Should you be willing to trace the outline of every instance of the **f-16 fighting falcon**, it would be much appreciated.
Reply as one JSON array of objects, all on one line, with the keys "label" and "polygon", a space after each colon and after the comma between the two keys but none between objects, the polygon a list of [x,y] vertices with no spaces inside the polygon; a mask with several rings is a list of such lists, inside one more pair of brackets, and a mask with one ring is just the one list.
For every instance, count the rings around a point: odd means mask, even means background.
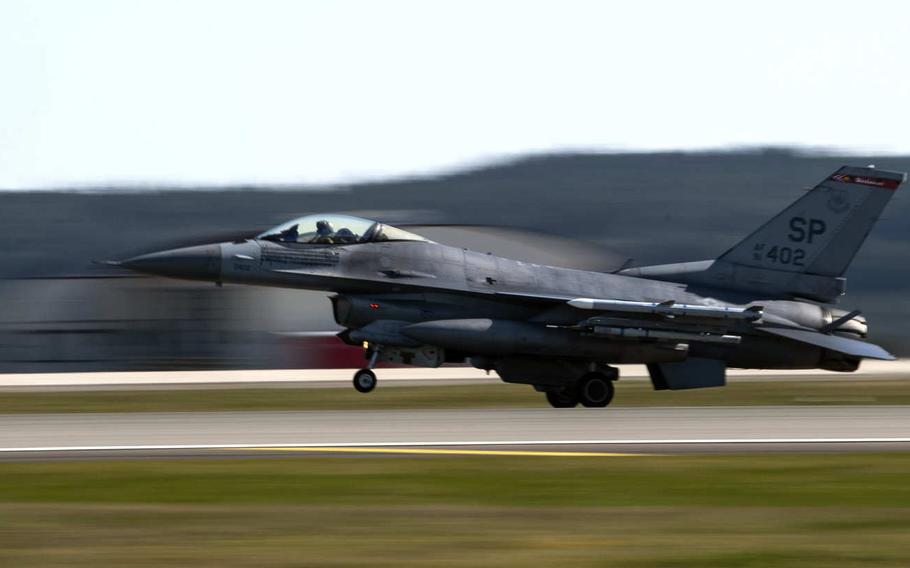
[{"label": "f-16 fighting falcon", "polygon": [[437,243],[384,223],[339,214],[313,215],[295,219],[246,240],[176,249],[133,257],[119,264],[132,270],[171,277],[329,291],[342,342],[364,347],[367,364],[353,376],[356,390],[369,393],[378,383],[373,370],[378,361],[429,367],[466,362],[478,368],[495,371],[504,382],[533,385],[553,407],[605,407],[612,401],[618,371],[610,364],[645,363],[656,391],[724,386],[726,368],[856,370],[863,358],[894,359],[884,348],[865,342],[867,323],[859,311],[831,307],[846,292],[844,272],[906,174],[845,165],[715,260],[625,268],[609,274],[527,263]]}]

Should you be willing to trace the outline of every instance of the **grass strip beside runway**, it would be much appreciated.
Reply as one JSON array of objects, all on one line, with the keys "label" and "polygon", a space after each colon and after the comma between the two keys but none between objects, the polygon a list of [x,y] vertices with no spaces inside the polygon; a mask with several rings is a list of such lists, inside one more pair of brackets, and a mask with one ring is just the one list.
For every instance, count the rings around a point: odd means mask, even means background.
[{"label": "grass strip beside runway", "polygon": [[634,459],[495,456],[300,456],[267,459],[245,458],[161,460],[55,461],[3,463],[0,471],[0,564],[21,566],[66,565],[323,566],[608,566],[906,566],[910,553],[910,487],[906,482],[910,453],[842,455],[802,454],[638,457]]},{"label": "grass strip beside runway", "polygon": [[649,454],[637,453],[604,452],[569,450],[551,451],[530,449],[522,450],[460,449],[456,447],[423,448],[411,447],[406,448],[398,447],[366,447],[298,446],[278,447],[257,447],[241,448],[236,451],[266,452],[271,453],[292,452],[318,454],[366,454],[411,455],[459,456],[558,457],[562,458],[583,457],[641,457]]},{"label": "grass strip beside runway", "polygon": [[[485,385],[385,386],[381,385],[376,391],[365,395],[348,388],[197,388],[22,392],[0,391],[0,413],[83,412],[259,411],[274,410],[366,410],[375,409],[537,407],[547,406],[543,395],[524,385],[495,384]],[[621,406],[781,405],[910,404],[910,379],[898,378],[809,380],[795,376],[792,381],[731,381],[727,387],[684,391],[653,391],[648,382],[618,382],[614,405]]]}]

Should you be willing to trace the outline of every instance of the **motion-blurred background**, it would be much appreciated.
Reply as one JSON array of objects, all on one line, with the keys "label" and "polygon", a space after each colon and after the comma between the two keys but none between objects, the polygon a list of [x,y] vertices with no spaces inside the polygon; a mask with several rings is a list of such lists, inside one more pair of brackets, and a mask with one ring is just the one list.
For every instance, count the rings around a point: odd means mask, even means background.
[{"label": "motion-blurred background", "polygon": [[[324,294],[227,286],[220,289],[133,276],[91,263],[152,250],[247,235],[296,216],[323,211],[344,212],[412,226],[432,239],[540,262],[603,269],[629,257],[642,264],[713,258],[841,164],[909,170],[906,9],[901,3],[773,2],[737,9],[724,2],[610,4],[598,2],[337,2],[7,1],[0,6],[0,372],[132,369],[324,366],[334,364],[328,344],[306,332],[335,330]],[[849,271],[847,303],[866,312],[875,341],[904,356],[910,301],[906,297],[909,202],[900,190]]]},{"label": "motion-blurred background", "polygon": [[[119,369],[351,367],[350,350],[333,338],[314,337],[307,332],[335,330],[325,292],[210,285],[141,277],[91,263],[93,259],[118,259],[141,252],[250,235],[293,217],[321,211],[346,212],[399,224],[414,224],[417,231],[436,240],[523,259],[604,270],[628,259],[649,264],[714,258],[844,162],[907,171],[910,157],[808,155],[780,149],[723,153],[573,154],[530,157],[447,175],[388,182],[327,187],[248,187],[142,190],[107,189],[90,192],[0,192],[0,220],[5,260],[1,264],[0,371],[58,371]],[[905,284],[910,277],[906,243],[910,241],[910,202],[899,191],[849,271],[846,305],[862,308],[871,322],[872,338],[900,355],[910,355],[905,333],[910,310]]]}]

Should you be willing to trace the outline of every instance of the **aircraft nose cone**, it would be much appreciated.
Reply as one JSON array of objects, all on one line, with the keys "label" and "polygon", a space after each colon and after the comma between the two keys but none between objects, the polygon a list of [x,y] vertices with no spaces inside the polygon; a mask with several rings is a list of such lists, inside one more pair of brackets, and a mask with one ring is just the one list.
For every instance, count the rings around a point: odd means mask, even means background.
[{"label": "aircraft nose cone", "polygon": [[217,244],[210,244],[156,252],[138,256],[122,261],[119,265],[132,270],[162,276],[201,280],[219,280],[221,276],[221,246]]}]

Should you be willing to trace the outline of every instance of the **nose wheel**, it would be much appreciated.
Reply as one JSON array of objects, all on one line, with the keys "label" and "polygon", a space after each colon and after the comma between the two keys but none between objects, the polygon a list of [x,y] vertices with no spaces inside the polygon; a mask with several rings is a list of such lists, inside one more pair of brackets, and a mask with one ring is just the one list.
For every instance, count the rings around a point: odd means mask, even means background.
[{"label": "nose wheel", "polygon": [[358,392],[367,393],[375,389],[377,382],[377,378],[374,372],[369,369],[360,369],[354,374],[353,381],[353,386]]},{"label": "nose wheel", "polygon": [[376,366],[381,348],[377,345],[373,349],[369,359],[368,367],[359,370],[354,374],[353,381],[354,388],[359,392],[364,393],[368,393],[375,389],[377,382],[377,378],[372,369]]}]

